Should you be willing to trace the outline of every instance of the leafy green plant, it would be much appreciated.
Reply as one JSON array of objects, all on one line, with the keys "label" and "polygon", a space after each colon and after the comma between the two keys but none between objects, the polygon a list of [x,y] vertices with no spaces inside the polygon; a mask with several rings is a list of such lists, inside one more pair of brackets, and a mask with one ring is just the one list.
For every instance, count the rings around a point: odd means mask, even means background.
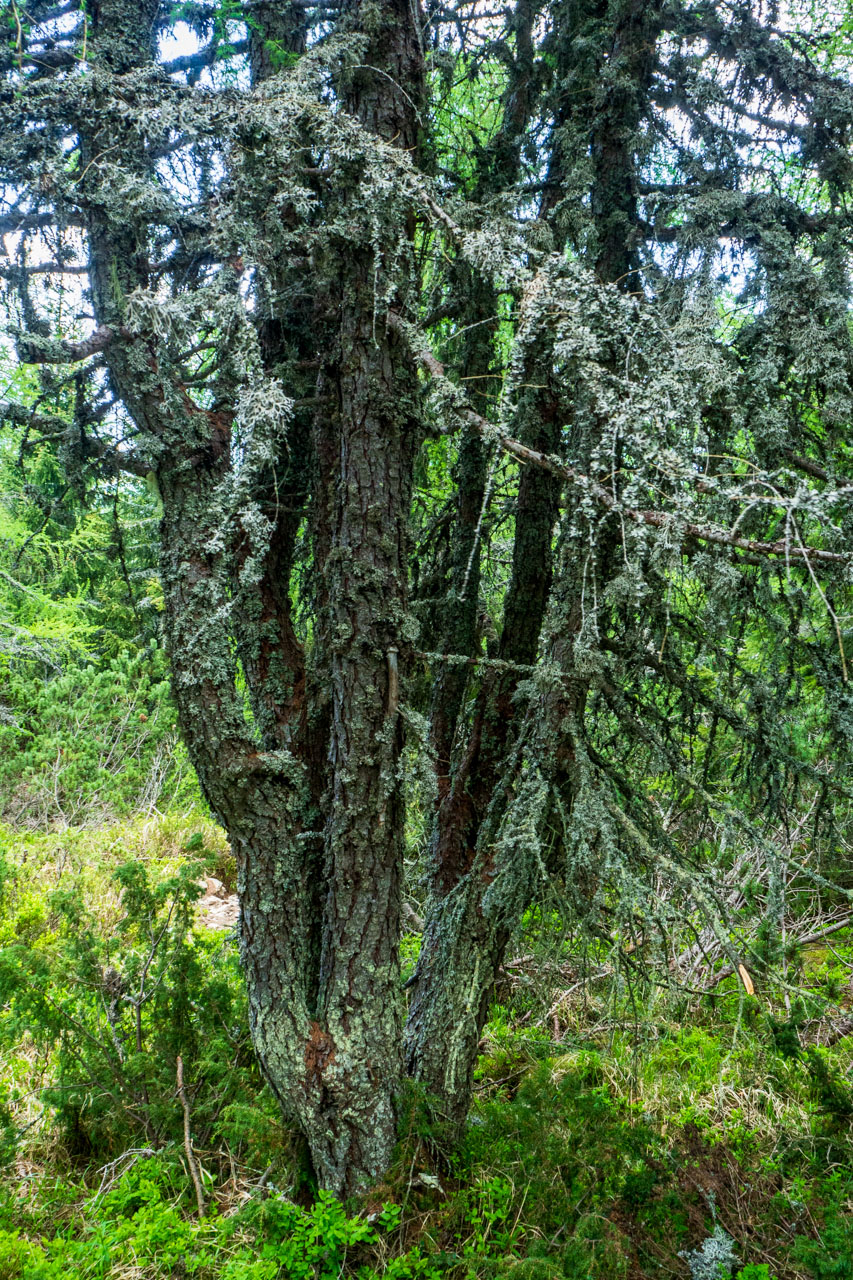
[{"label": "leafy green plant", "polygon": [[467,1190],[463,1197],[465,1224],[472,1229],[463,1246],[463,1256],[471,1257],[483,1254],[495,1254],[505,1256],[514,1252],[518,1232],[517,1221],[512,1224],[514,1194],[512,1185],[506,1178],[497,1175],[480,1180]]},{"label": "leafy green plant", "polygon": [[440,1272],[418,1247],[389,1258],[383,1246],[383,1211],[372,1225],[364,1216],[350,1214],[331,1196],[322,1195],[310,1209],[279,1197],[253,1202],[234,1216],[220,1216],[215,1210],[203,1219],[189,1219],[179,1210],[181,1171],[176,1156],[167,1152],[139,1161],[123,1175],[109,1191],[90,1200],[87,1215],[36,1241],[24,1237],[18,1230],[0,1229],[0,1280],[102,1280],[131,1266],[157,1276],[196,1276],[203,1280],[334,1280],[345,1274],[364,1280],[438,1280]]}]

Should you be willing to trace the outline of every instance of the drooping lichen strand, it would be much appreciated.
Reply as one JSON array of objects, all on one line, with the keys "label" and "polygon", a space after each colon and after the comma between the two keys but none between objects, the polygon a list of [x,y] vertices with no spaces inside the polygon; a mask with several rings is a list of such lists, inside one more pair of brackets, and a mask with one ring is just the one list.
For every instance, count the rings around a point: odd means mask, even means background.
[{"label": "drooping lichen strand", "polygon": [[[242,950],[255,1046],[284,1111],[303,1130],[320,1184],[349,1193],[383,1173],[394,1145],[396,1096],[407,1068],[457,1129],[465,1115],[482,1021],[513,930],[546,883],[589,936],[612,936],[630,920],[667,924],[650,885],[677,886],[682,904],[725,937],[724,911],[691,851],[717,838],[760,849],[795,784],[811,796],[816,833],[829,830],[842,804],[853,724],[848,623],[853,523],[849,446],[853,361],[849,332],[853,94],[846,37],[801,39],[796,4],[785,29],[756,3],[518,1],[500,12],[403,0],[220,7],[208,0],[170,10],[141,0],[103,0],[56,17],[39,3],[0,60],[0,172],[7,187],[0,222],[9,255],[0,273],[21,359],[39,368],[41,404],[2,408],[28,448],[57,446],[79,484],[122,468],[157,485],[165,630],[183,734],[209,803],[227,829],[239,863]],[[407,769],[418,751],[419,812],[426,814],[426,923],[405,1029],[398,959]],[[196,44],[167,57],[178,20]],[[803,734],[795,717],[806,686],[812,719]]]}]

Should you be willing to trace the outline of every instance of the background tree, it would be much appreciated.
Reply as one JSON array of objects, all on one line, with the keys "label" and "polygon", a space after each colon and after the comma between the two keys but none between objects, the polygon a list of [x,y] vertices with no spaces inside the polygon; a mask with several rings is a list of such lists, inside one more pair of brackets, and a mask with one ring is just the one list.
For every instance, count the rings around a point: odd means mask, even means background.
[{"label": "background tree", "polygon": [[[10,8],[0,132],[7,282],[20,359],[41,368],[36,409],[7,405],[7,422],[25,426],[25,454],[51,405],[76,470],[148,477],[161,503],[161,571],[173,690],[185,741],[209,803],[227,830],[240,867],[241,942],[255,1045],[273,1090],[305,1134],[320,1184],[346,1192],[381,1174],[389,1161],[404,1069],[420,1082],[452,1127],[465,1118],[479,1033],[504,950],[524,911],[550,882],[592,933],[668,933],[662,882],[675,882],[721,931],[724,913],[696,850],[716,835],[761,841],[795,786],[813,789],[818,829],[847,796],[838,773],[851,732],[845,609],[849,607],[849,148],[853,101],[843,41],[763,5],[636,2],[426,6],[404,0],[222,6],[107,1],[90,10],[70,3]],[[399,956],[406,731],[434,763],[425,929],[404,1036]],[[797,707],[808,684],[812,722],[798,733]]]}]

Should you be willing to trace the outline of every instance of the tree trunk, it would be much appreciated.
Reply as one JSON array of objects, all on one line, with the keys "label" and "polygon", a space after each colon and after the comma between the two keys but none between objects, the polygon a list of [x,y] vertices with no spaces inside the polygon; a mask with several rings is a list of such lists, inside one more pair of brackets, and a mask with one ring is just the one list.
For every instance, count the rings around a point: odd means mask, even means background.
[{"label": "tree trunk", "polygon": [[[507,669],[484,681],[465,752],[451,782],[440,790],[427,917],[406,1030],[408,1067],[429,1093],[439,1114],[457,1132],[469,1109],[477,1048],[498,972],[513,931],[548,873],[539,851],[542,825],[548,813],[546,776],[565,813],[572,809],[577,721],[585,705],[586,685],[573,677],[573,642],[582,615],[579,596],[560,603],[551,628],[549,655],[564,677],[523,715],[515,700],[520,674]],[[638,102],[651,71],[649,30],[657,11],[642,0],[626,0],[616,14],[614,41],[624,74],[619,93],[598,94],[591,127],[592,199],[598,238],[592,249],[599,275],[628,289],[637,261],[633,243],[636,218],[634,137]],[[551,591],[553,535],[561,487],[552,475],[530,467],[520,474],[511,582],[504,605],[499,657],[513,664],[534,664]],[[517,401],[515,435],[534,450],[559,453],[561,428],[571,421],[570,388],[548,391],[552,375],[547,332],[542,334]],[[532,14],[524,2],[515,11],[520,57],[505,102],[507,116],[521,132],[529,70],[525,56]],[[495,153],[505,181],[512,151],[499,136]],[[547,724],[553,740],[541,738]],[[592,19],[600,24],[603,16],[597,9]]]},{"label": "tree trunk", "polygon": [[[430,897],[406,1030],[406,1051],[410,1073],[423,1085],[452,1132],[458,1130],[469,1109],[477,1049],[492,990],[510,937],[542,879],[537,830],[544,801],[538,777],[524,774],[520,719],[515,696],[522,674],[514,669],[534,663],[551,582],[552,537],[561,485],[552,475],[530,468],[520,473],[512,578],[506,599],[498,656],[509,668],[491,672],[484,681],[465,750],[451,781],[440,787],[430,871]],[[524,381],[541,390],[519,398],[520,436],[530,447],[549,453],[557,451],[559,435],[558,399],[549,388],[548,367],[530,366]]]},{"label": "tree trunk", "polygon": [[402,1074],[401,1043],[402,1002],[398,954],[402,854],[403,810],[399,767],[402,733],[399,705],[400,657],[406,613],[406,549],[404,541],[414,447],[414,422],[403,391],[413,375],[388,337],[375,335],[371,299],[364,299],[364,272],[349,281],[339,367],[328,372],[336,378],[340,409],[333,424],[338,463],[323,578],[327,613],[323,626],[331,699],[330,792],[324,842],[324,882],[328,887],[324,913],[318,1001],[312,1032],[317,1048],[315,1074],[325,1090],[331,1140],[324,1183],[348,1189],[385,1171],[395,1138],[395,1098]]}]

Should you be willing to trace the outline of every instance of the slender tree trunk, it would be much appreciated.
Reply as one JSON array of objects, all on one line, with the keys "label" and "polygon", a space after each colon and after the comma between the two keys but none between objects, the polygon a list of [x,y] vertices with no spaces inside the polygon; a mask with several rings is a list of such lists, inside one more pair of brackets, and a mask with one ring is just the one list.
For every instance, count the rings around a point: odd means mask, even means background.
[{"label": "slender tree trunk", "polygon": [[[444,596],[442,612],[434,645],[444,655],[474,657],[482,641],[479,624],[483,509],[488,479],[487,449],[480,432],[465,427],[460,437],[459,452],[455,469],[456,501],[450,536],[449,589]],[[481,282],[463,262],[458,267],[458,293],[467,300],[459,319],[465,351],[460,362],[461,376],[475,389],[471,397],[480,412],[487,413],[490,407],[490,394],[497,396],[499,381],[491,378],[494,358],[493,335],[498,302],[494,288]],[[452,783],[454,754],[460,715],[470,674],[468,665],[455,661],[439,662],[433,685],[430,715],[430,746],[436,769],[438,813],[447,798]]]},{"label": "slender tree trunk", "polygon": [[[520,474],[512,578],[507,595],[498,657],[511,666],[486,675],[465,751],[450,783],[441,787],[430,869],[430,894],[420,956],[414,979],[406,1035],[408,1070],[424,1087],[452,1131],[458,1130],[469,1108],[477,1048],[494,984],[510,937],[543,877],[535,826],[545,801],[537,780],[524,776],[520,718],[515,696],[522,675],[511,667],[534,663],[551,583],[551,546],[560,488],[554,477],[530,468]],[[525,444],[545,452],[557,452],[559,431],[558,398],[550,391],[547,367],[530,366],[525,381],[540,389],[520,399],[520,433]]]},{"label": "slender tree trunk", "polygon": [[[499,672],[484,682],[465,752],[451,781],[440,792],[426,924],[405,1033],[410,1072],[423,1084],[441,1114],[457,1132],[469,1109],[478,1043],[496,978],[512,934],[548,872],[538,851],[551,796],[558,793],[563,811],[570,813],[575,779],[575,745],[578,720],[585,704],[586,683],[573,677],[573,643],[581,617],[579,597],[559,602],[548,641],[549,657],[563,669],[564,677],[524,714],[516,704],[519,673]],[[614,45],[622,75],[615,91],[599,94],[591,127],[592,199],[599,237],[592,247],[597,272],[627,289],[637,260],[634,245],[636,214],[634,139],[638,102],[651,73],[649,29],[654,8],[643,0],[627,0],[615,16]],[[561,489],[554,477],[530,467],[520,475],[512,579],[505,602],[499,656],[514,665],[535,663],[551,590],[553,534]],[[518,399],[516,436],[546,454],[560,452],[560,428],[571,420],[570,401],[546,389],[552,376],[546,334]],[[529,77],[530,8],[519,2],[515,12],[519,58],[504,108],[516,127],[525,120],[524,103]],[[494,157],[504,181],[513,157],[507,138],[499,138]],[[547,724],[554,741],[541,737]],[[593,19],[603,24],[604,13],[596,12]]]}]

